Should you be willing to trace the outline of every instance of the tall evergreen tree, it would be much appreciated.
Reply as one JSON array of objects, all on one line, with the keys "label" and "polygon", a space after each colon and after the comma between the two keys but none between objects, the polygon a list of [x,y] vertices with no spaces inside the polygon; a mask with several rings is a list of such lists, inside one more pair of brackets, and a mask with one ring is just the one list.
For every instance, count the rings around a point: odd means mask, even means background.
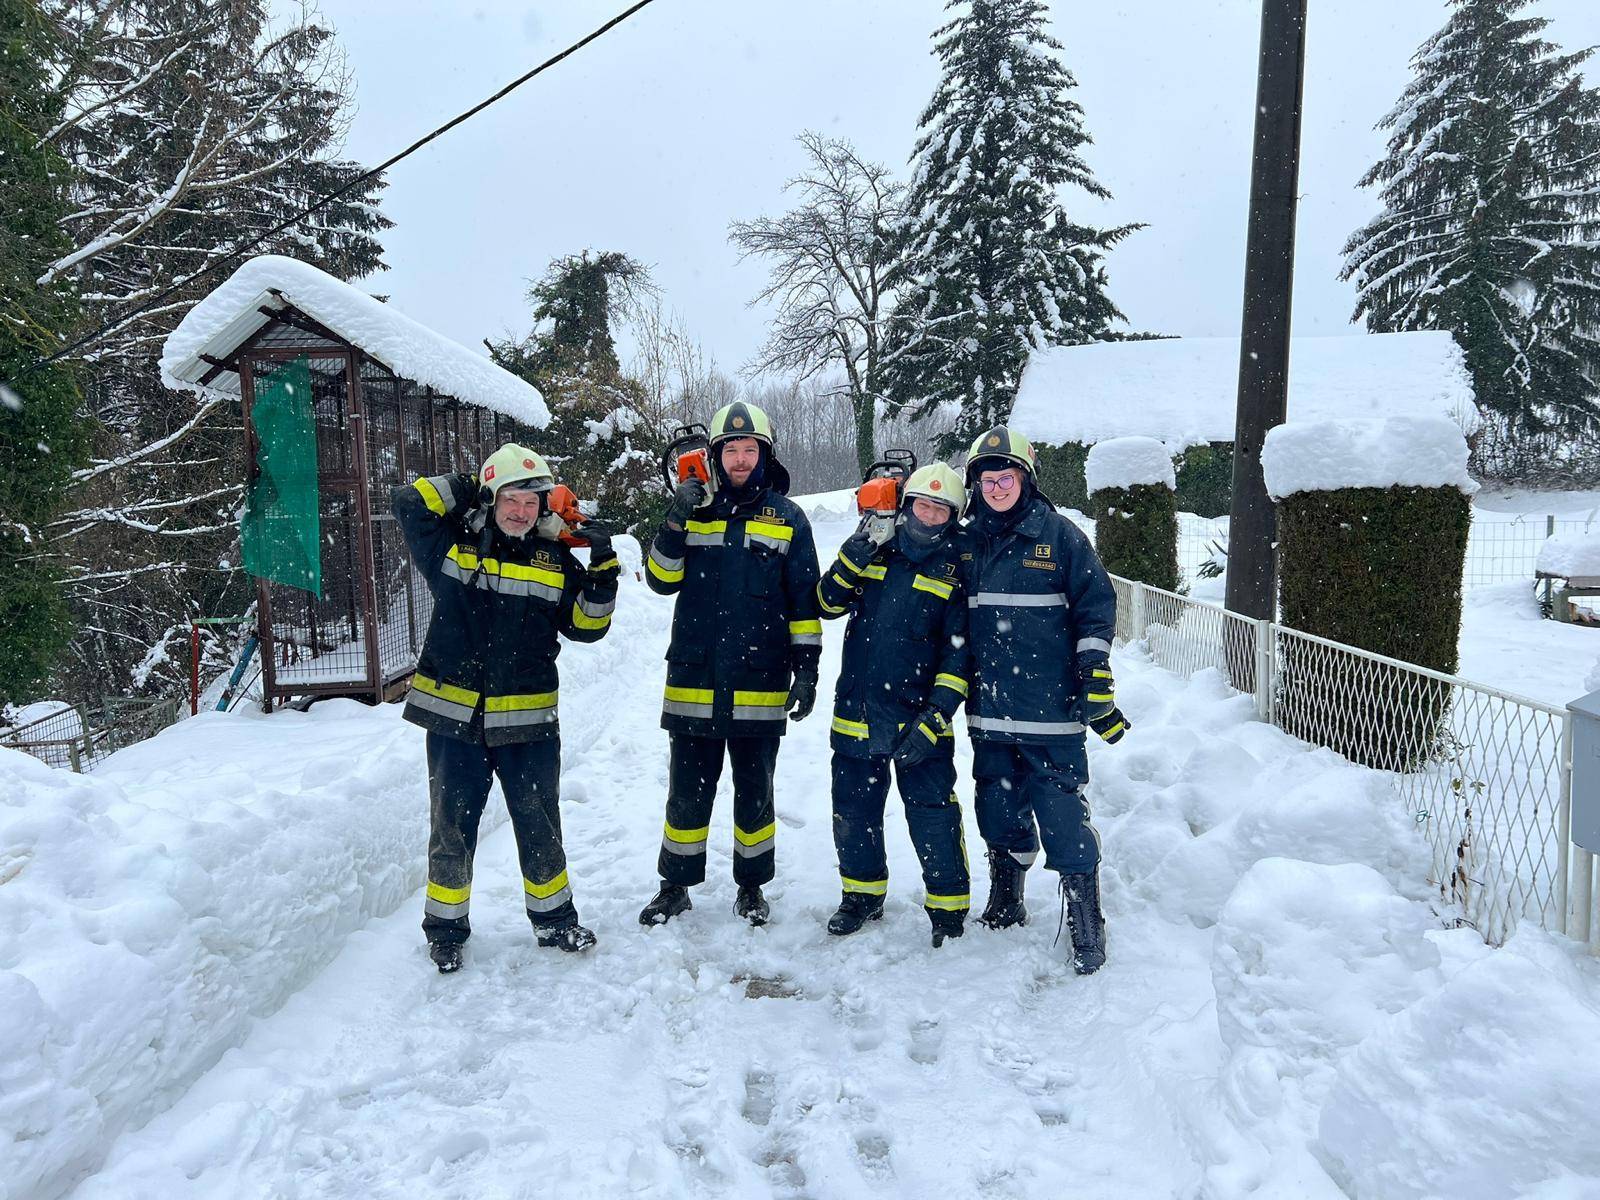
[{"label": "tall evergreen tree", "polygon": [[1096,229],[1069,218],[1060,191],[1071,186],[1097,198],[1110,198],[1079,153],[1090,142],[1082,109],[1068,94],[1077,83],[1058,57],[1062,45],[1048,33],[1042,0],[948,0],[947,9],[966,9],[933,34],[943,75],[921,119],[893,279],[899,293],[884,355],[885,389],[895,407],[923,416],[959,404],[959,418],[945,448],[954,449],[1008,416],[1028,353],[1035,348],[1100,340],[1122,315],[1108,296],[1103,254],[1139,226]]},{"label": "tall evergreen tree", "polygon": [[[41,277],[77,282],[86,328],[115,321],[114,330],[84,348],[80,376],[95,461],[74,478],[73,503],[52,529],[67,562],[67,591],[81,630],[66,681],[92,681],[92,689],[166,691],[183,685],[187,665],[174,649],[188,636],[188,617],[243,612],[254,593],[239,566],[237,515],[245,475],[238,407],[163,388],[156,365],[163,340],[193,303],[223,280],[234,264],[202,276],[202,269],[364,170],[338,154],[355,96],[333,33],[307,6],[252,0],[40,0],[35,5],[54,26],[57,50],[50,83],[61,114],[44,136],[72,167],[71,204],[59,222],[66,239]],[[291,255],[347,280],[383,269],[379,236],[389,223],[377,206],[383,182],[371,181],[252,251]],[[128,322],[129,310],[176,283],[177,294]]]},{"label": "tall evergreen tree", "polygon": [[60,117],[50,91],[51,31],[32,0],[0,0],[0,704],[33,700],[67,644],[71,630],[45,528],[59,510],[70,474],[84,454],[76,385],[65,368],[33,369],[72,328],[77,316],[72,291],[60,282],[41,287],[36,281],[66,243],[57,224],[65,211],[66,163],[40,139]]},{"label": "tall evergreen tree", "polygon": [[615,345],[615,325],[654,292],[647,267],[621,252],[585,253],[555,259],[528,295],[533,304],[534,331],[525,339],[486,343],[495,362],[539,387],[551,411],[551,424],[539,432],[536,448],[549,459],[559,478],[585,499],[594,501],[600,515],[621,529],[639,527],[659,498],[658,461],[665,438],[643,418],[642,385],[622,373]]},{"label": "tall evergreen tree", "polygon": [[1414,78],[1378,128],[1391,131],[1386,155],[1360,182],[1380,188],[1384,211],[1349,238],[1342,278],[1355,280],[1360,293],[1356,313],[1373,332],[1449,329],[1463,349],[1481,404],[1518,432],[1593,427],[1600,419],[1595,397],[1600,365],[1600,99],[1577,72],[1593,51],[1566,54],[1541,36],[1549,21],[1520,15],[1531,0],[1451,0],[1454,9],[1447,23],[1413,57]]}]

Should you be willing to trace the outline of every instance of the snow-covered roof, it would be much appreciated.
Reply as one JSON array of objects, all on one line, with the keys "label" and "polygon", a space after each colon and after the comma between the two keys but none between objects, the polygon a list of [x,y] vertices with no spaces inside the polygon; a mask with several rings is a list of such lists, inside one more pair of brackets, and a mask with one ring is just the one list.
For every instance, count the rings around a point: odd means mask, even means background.
[{"label": "snow-covered roof", "polygon": [[[1231,442],[1235,437],[1240,343],[1237,338],[1183,338],[1051,348],[1033,353],[1024,372],[1010,424],[1036,444],[1094,443],[1122,435],[1160,438],[1174,450],[1208,442]],[[1448,332],[1406,333],[1293,338],[1291,348],[1288,419],[1298,421],[1402,415],[1450,417],[1468,432],[1478,425],[1472,386],[1462,353]]]},{"label": "snow-covered roof", "polygon": [[1300,492],[1399,486],[1433,488],[1455,487],[1470,496],[1479,488],[1468,472],[1468,446],[1459,426],[1446,416],[1429,415],[1311,421],[1295,419],[1268,431],[1260,458],[1268,494],[1276,500]]},{"label": "snow-covered roof", "polygon": [[163,382],[171,388],[238,393],[238,375],[225,371],[207,385],[199,381],[213,369],[209,359],[226,359],[270,318],[259,310],[292,306],[397,373],[465,403],[481,406],[538,428],[549,424],[550,413],[539,390],[486,358],[435,332],[365,292],[310,265],[282,256],[265,255],[250,259],[192,309],[165,342],[160,364]]},{"label": "snow-covered roof", "polygon": [[1600,578],[1600,533],[1559,533],[1551,536],[1542,544],[1536,562],[1536,572],[1541,575],[1555,576],[1569,580]]}]

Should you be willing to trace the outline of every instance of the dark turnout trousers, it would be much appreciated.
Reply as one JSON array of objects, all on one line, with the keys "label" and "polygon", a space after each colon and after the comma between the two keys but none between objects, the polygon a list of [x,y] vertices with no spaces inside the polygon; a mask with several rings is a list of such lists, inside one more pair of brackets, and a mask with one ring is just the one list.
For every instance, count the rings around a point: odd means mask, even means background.
[{"label": "dark turnout trousers", "polygon": [[[956,774],[953,757],[946,752],[909,768],[896,764],[894,770],[912,839],[922,868],[926,908],[965,912],[970,906],[969,874],[959,806],[954,793]],[[833,828],[843,891],[882,896],[887,892],[888,870],[884,842],[884,813],[890,778],[890,757],[854,757],[835,752],[832,761]]]},{"label": "dark turnout trousers", "polygon": [[473,864],[480,822],[494,775],[499,777],[513,828],[521,869],[526,910],[535,928],[549,928],[576,917],[561,839],[559,796],[560,743],[557,737],[490,747],[479,741],[467,741],[430,731],[426,736],[431,802],[428,877],[423,928],[429,941],[462,943],[470,936],[469,909]]},{"label": "dark turnout trousers", "polygon": [[747,736],[724,739],[673,732],[669,734],[670,750],[669,783],[664,834],[658,865],[659,876],[667,883],[687,886],[704,882],[710,821],[725,754],[731,762],[734,797],[733,877],[740,886],[766,884],[775,874],[775,817],[773,779],[780,738]]},{"label": "dark turnout trousers", "polygon": [[1032,865],[1043,842],[1047,869],[1063,873],[1087,873],[1099,867],[1101,846],[1080,788],[1088,775],[1082,734],[1075,739],[1053,746],[986,741],[974,742],[975,810],[980,833],[990,849],[1009,853],[1023,867]]}]

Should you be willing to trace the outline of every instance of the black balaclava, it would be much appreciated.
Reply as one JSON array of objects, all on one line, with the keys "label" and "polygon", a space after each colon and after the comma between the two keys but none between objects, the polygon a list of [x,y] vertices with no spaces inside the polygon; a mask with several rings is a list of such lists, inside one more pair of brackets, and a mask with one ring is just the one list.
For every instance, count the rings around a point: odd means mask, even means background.
[{"label": "black balaclava", "polygon": [[[1036,494],[1036,490],[1031,473],[1012,460],[995,456],[978,459],[969,474],[971,492],[976,498],[974,513],[977,525],[986,536],[993,537],[1005,532],[1022,519]],[[1015,468],[1021,476],[1020,494],[1016,503],[1004,512],[998,512],[990,507],[980,484],[979,477],[984,470],[1002,470],[1008,468]]]},{"label": "black balaclava", "polygon": [[716,460],[716,469],[719,482],[718,495],[725,498],[734,506],[747,503],[755,499],[766,487],[771,449],[765,442],[758,441],[758,464],[743,487],[735,488],[723,471],[721,464],[721,443],[712,448]]},{"label": "black balaclava", "polygon": [[907,504],[902,512],[896,533],[896,549],[914,563],[924,562],[936,552],[946,541],[955,527],[958,514],[952,512],[951,516],[945,523],[936,526],[923,523],[916,515],[911,505]]}]

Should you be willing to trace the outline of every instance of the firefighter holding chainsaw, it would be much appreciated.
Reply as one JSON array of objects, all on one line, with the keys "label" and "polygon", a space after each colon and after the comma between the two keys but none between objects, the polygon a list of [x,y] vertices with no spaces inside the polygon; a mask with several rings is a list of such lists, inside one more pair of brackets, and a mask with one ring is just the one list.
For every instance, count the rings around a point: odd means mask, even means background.
[{"label": "firefighter holding chainsaw", "polygon": [[966,498],[960,475],[941,462],[899,477],[870,478],[857,495],[864,519],[817,587],[823,617],[849,616],[831,726],[833,827],[844,897],[827,924],[829,934],[848,936],[882,915],[888,883],[884,838],[884,811],[892,765],[922,872],[934,948],[961,934],[969,904],[969,873],[955,788],[954,739],[949,720],[967,697],[968,598],[962,582],[966,537],[956,526]]},{"label": "firefighter holding chainsaw", "polygon": [[761,890],[775,875],[774,768],[787,719],[802,720],[811,712],[816,695],[822,634],[816,594],[818,567],[812,532],[803,511],[787,497],[789,475],[775,455],[769,418],[755,406],[738,401],[718,410],[698,446],[687,438],[671,466],[677,479],[671,504],[647,554],[646,578],[653,591],[676,596],[661,726],[669,732],[670,758],[665,827],[658,862],[660,889],[639,915],[641,925],[663,924],[691,907],[688,887],[704,881],[713,801],[726,758],[731,766],[734,796],[733,874],[737,889],[735,912],[754,926],[766,923],[771,909]]},{"label": "firefighter holding chainsaw", "polygon": [[982,922],[996,929],[1025,923],[1024,876],[1043,845],[1047,869],[1059,873],[1064,920],[1071,933],[1074,967],[1080,975],[1095,972],[1105,961],[1106,939],[1098,885],[1100,846],[1082,790],[1088,779],[1085,725],[1110,744],[1119,741],[1130,727],[1116,705],[1109,661],[1116,606],[1111,582],[1087,537],[1056,510],[1035,484],[1035,450],[1021,435],[1002,425],[983,434],[972,444],[966,467],[971,531],[975,538],[970,576],[969,642],[974,673],[966,720],[974,745],[975,806],[979,829],[988,847],[992,886]]},{"label": "firefighter holding chainsaw", "polygon": [[593,947],[596,937],[578,921],[563,851],[559,808],[558,637],[593,643],[606,635],[615,603],[619,566],[607,532],[597,521],[582,525],[582,539],[590,548],[587,568],[561,540],[569,524],[551,502],[558,490],[545,459],[526,447],[507,443],[485,460],[477,477],[465,473],[423,478],[393,491],[394,510],[415,563],[434,594],[434,608],[403,716],[426,729],[431,807],[424,928],[433,961],[443,974],[459,969],[470,928],[468,912],[479,823],[494,776],[499,777],[515,834],[526,908],[539,945],[576,953]]}]

